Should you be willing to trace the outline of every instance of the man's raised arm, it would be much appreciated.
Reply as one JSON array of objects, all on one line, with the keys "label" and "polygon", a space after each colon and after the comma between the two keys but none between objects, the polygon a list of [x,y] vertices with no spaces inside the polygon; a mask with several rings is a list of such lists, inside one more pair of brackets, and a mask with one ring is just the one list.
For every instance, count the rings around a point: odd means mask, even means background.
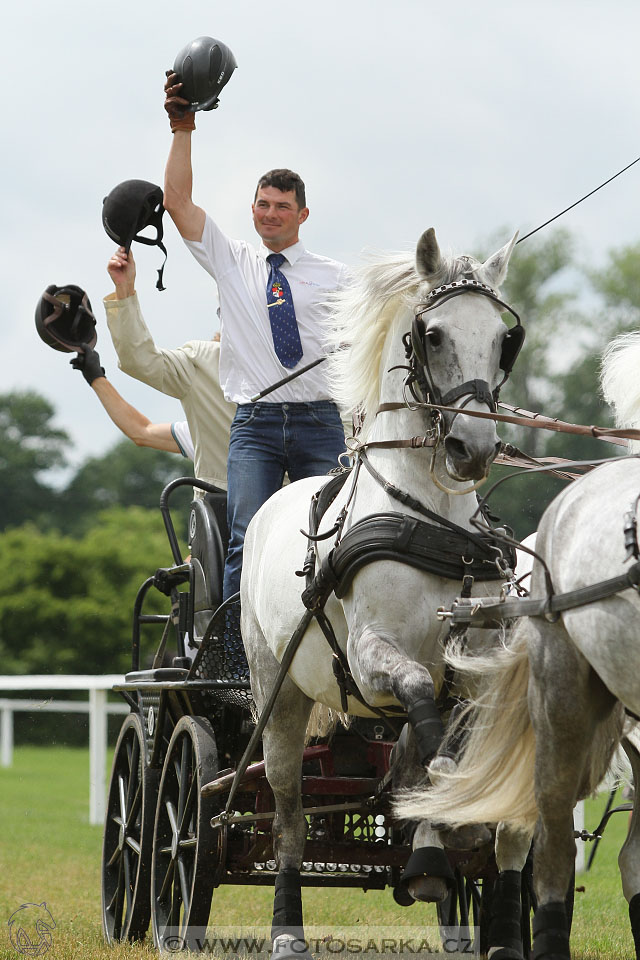
[{"label": "man's raised arm", "polygon": [[182,237],[187,240],[201,241],[205,221],[205,212],[192,201],[191,135],[195,128],[194,114],[185,110],[190,102],[179,95],[182,85],[176,82],[177,74],[169,72],[165,86],[165,109],[168,114],[173,135],[172,142],[165,170],[164,195],[164,206],[172,218]]},{"label": "man's raised arm", "polygon": [[170,423],[155,423],[126,401],[106,377],[104,369],[101,365],[99,354],[86,344],[84,350],[70,361],[73,368],[81,371],[85,379],[96,394],[105,410],[115,425],[130,439],[137,445],[177,453],[181,452],[173,436]]}]

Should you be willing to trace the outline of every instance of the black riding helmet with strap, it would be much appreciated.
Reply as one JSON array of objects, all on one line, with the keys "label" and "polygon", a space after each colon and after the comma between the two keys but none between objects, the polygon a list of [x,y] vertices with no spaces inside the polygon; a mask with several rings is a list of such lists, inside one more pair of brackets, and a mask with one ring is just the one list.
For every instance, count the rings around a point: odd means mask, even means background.
[{"label": "black riding helmet with strap", "polygon": [[63,286],[51,285],[46,288],[37,305],[35,315],[36,329],[42,340],[54,349],[64,352],[82,352],[87,346],[93,349],[97,341],[96,322],[89,299],[83,289],[73,284]]},{"label": "black riding helmet with strap", "polygon": [[[157,290],[164,290],[162,278],[167,256],[167,252],[163,242],[163,230],[162,217],[164,213],[162,188],[144,180],[133,179],[118,184],[103,200],[102,221],[105,230],[109,237],[124,248],[128,254],[132,241],[136,241],[150,246],[157,245],[165,255],[165,261],[158,272]],[[149,226],[156,229],[156,238],[142,236],[140,232]]]},{"label": "black riding helmet with strap", "polygon": [[211,37],[203,36],[191,42],[181,49],[176,57],[173,69],[182,85],[180,96],[190,101],[190,105],[184,109],[188,112],[207,111],[217,108],[219,95],[231,76],[237,65],[234,55],[225,44]]}]

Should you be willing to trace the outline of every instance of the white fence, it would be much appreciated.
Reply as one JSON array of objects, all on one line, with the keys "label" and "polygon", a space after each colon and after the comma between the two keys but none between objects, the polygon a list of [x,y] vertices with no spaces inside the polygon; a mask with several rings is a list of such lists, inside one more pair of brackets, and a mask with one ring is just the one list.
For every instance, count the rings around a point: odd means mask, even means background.
[{"label": "white fence", "polygon": [[107,714],[128,714],[130,707],[124,702],[115,703],[107,701],[107,691],[124,680],[123,675],[21,675],[17,676],[0,676],[0,691],[10,692],[59,691],[82,690],[88,691],[88,701],[54,699],[50,697],[36,699],[0,698],[0,764],[4,767],[11,766],[13,758],[13,713],[17,711],[28,712],[80,712],[89,714],[89,750],[90,754],[89,777],[89,823],[94,824],[103,824],[106,810],[106,763],[107,741]]},{"label": "white fence", "polygon": [[[89,675],[28,675],[24,676],[0,676],[0,691],[69,690],[89,690],[89,701],[73,701],[0,698],[1,739],[1,766],[11,766],[13,747],[13,711],[34,711],[87,712],[89,717],[90,773],[90,791],[89,822],[94,825],[103,823],[106,810],[106,779],[107,713],[124,714],[130,712],[127,703],[108,703],[107,691],[124,680],[122,675],[93,676]],[[584,829],[584,805],[581,801],[574,810],[574,825],[577,830]],[[576,856],[576,871],[584,871],[585,859],[584,842],[578,840]]]}]

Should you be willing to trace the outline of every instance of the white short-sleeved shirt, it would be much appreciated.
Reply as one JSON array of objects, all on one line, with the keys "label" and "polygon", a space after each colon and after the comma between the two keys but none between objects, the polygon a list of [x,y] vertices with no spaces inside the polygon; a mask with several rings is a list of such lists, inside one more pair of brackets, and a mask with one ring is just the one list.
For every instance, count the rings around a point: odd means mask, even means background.
[{"label": "white short-sleeved shirt", "polygon": [[171,424],[171,433],[179,448],[180,452],[184,457],[193,461],[195,451],[190,429],[187,421],[178,421]]},{"label": "white short-sleeved shirt", "polygon": [[[201,241],[184,240],[192,255],[217,282],[221,311],[220,381],[226,400],[245,404],[257,393],[294,371],[284,367],[277,358],[273,344],[266,294],[269,266],[265,258],[272,252],[261,243],[258,250],[248,243],[227,237],[207,214]],[[281,252],[286,259],[281,268],[290,285],[303,351],[299,366],[303,366],[326,354],[324,320],[330,315],[328,295],[348,285],[349,269],[340,262],[308,252],[300,241]],[[330,399],[324,363],[264,397],[265,402],[305,402]]]}]

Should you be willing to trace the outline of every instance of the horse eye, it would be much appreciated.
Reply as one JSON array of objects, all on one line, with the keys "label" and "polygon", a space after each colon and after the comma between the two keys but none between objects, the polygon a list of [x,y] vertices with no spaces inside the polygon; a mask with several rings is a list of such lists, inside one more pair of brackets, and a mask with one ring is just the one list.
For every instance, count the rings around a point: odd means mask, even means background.
[{"label": "horse eye", "polygon": [[442,336],[440,331],[436,329],[428,329],[425,334],[429,341],[429,345],[435,348],[440,347],[442,343]]}]

